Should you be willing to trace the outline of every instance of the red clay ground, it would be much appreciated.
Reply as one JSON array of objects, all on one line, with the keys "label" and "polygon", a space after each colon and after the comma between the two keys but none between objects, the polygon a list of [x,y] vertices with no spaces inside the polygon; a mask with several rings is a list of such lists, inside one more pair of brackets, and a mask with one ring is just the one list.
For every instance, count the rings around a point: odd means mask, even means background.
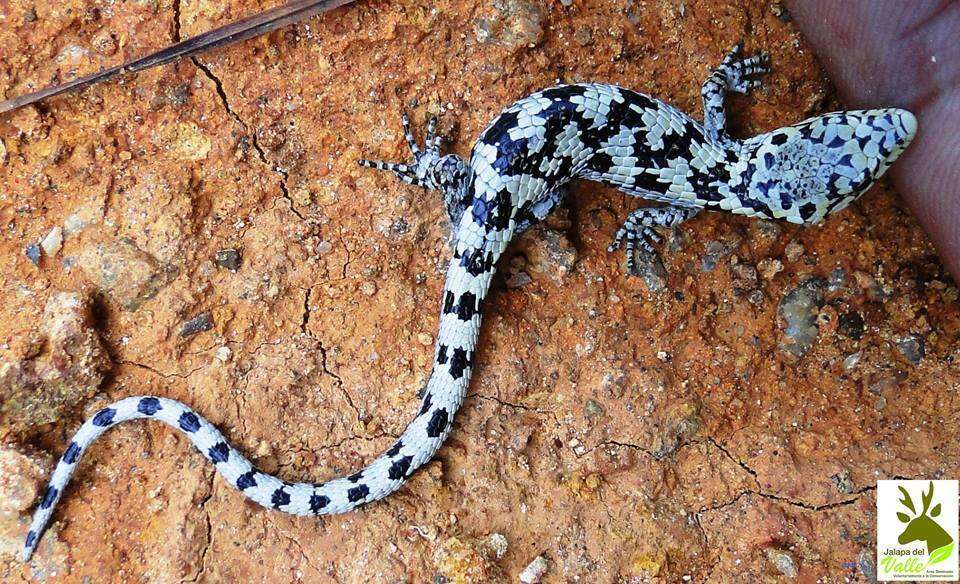
[{"label": "red clay ground", "polygon": [[[293,28],[0,118],[0,360],[0,469],[0,577],[7,582],[454,581],[512,580],[539,555],[546,560],[545,582],[757,582],[790,575],[807,582],[867,581],[871,576],[878,477],[957,477],[959,295],[919,227],[886,184],[822,226],[808,228],[705,213],[679,230],[663,249],[664,272],[626,278],[621,255],[605,252],[614,231],[637,202],[594,184],[579,185],[565,211],[512,246],[494,286],[470,394],[439,457],[397,494],[358,513],[317,520],[289,517],[248,504],[177,434],[159,425],[131,424],[109,433],[87,456],[35,560],[28,568],[13,559],[39,481],[83,417],[110,400],[147,392],[181,399],[205,414],[262,468],[288,479],[324,480],[359,467],[392,442],[416,408],[417,392],[428,375],[449,232],[439,198],[356,166],[357,157],[405,158],[398,114],[408,109],[417,124],[436,113],[454,151],[464,155],[485,124],[508,102],[556,81],[603,80],[648,92],[698,115],[700,82],[736,40],[772,53],[776,67],[765,88],[734,102],[735,133],[748,136],[838,106],[829,82],[781,4],[768,2],[586,1],[362,2]],[[277,3],[228,0],[39,3],[11,0],[0,7],[0,83],[8,96],[113,64]],[[42,250],[36,266],[25,251],[57,228]],[[59,292],[78,293],[65,309]]]}]

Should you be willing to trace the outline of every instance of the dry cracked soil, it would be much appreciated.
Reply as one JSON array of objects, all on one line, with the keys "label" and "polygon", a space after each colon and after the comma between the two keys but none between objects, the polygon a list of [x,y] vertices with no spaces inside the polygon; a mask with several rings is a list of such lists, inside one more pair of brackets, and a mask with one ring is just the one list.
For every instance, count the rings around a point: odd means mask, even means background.
[{"label": "dry cracked soil", "polygon": [[[781,3],[765,1],[591,0],[363,1],[250,41],[0,116],[0,577],[6,582],[655,582],[870,581],[874,576],[875,484],[882,477],[957,477],[959,294],[917,223],[886,182],[820,226],[805,228],[707,212],[673,232],[662,247],[662,265],[646,258],[642,278],[627,277],[621,255],[605,251],[617,226],[638,203],[592,183],[577,185],[561,212],[511,245],[494,283],[469,396],[440,455],[395,495],[352,514],[317,519],[291,517],[255,507],[228,486],[182,436],[161,425],[133,422],[107,433],[86,456],[32,564],[14,559],[41,483],[82,418],[113,399],[145,392],[180,399],[204,414],[263,469],[285,478],[321,481],[357,468],[392,443],[416,408],[418,391],[429,373],[449,230],[439,197],[356,165],[357,158],[406,158],[398,114],[409,110],[418,128],[435,113],[450,150],[462,154],[504,104],[557,81],[604,80],[656,95],[698,116],[700,82],[736,40],[771,53],[776,67],[763,88],[732,100],[734,133],[748,136],[842,105]],[[278,3],[274,0],[8,0],[0,4],[0,84],[8,97],[109,66]]]}]

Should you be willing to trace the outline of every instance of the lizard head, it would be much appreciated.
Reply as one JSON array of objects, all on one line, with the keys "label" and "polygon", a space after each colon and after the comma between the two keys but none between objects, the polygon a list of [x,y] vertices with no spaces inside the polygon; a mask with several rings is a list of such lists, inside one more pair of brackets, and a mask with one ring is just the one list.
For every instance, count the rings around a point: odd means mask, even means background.
[{"label": "lizard head", "polygon": [[917,130],[917,119],[907,110],[888,108],[829,113],[752,138],[744,143],[742,175],[746,197],[756,206],[765,207],[757,213],[774,218],[782,218],[795,223],[817,223],[829,214],[844,208],[869,189],[910,144]]}]

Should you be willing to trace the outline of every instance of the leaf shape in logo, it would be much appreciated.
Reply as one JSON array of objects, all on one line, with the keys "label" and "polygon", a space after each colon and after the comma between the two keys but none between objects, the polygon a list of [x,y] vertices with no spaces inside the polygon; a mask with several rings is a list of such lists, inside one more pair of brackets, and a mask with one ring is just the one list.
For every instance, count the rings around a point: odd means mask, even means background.
[{"label": "leaf shape in logo", "polygon": [[906,514],[898,511],[897,516],[901,522],[905,523],[909,523],[910,521],[910,517]]},{"label": "leaf shape in logo", "polygon": [[932,517],[938,517],[941,511],[941,504],[938,503],[938,504],[934,506],[932,510],[930,512],[930,516]]},{"label": "leaf shape in logo", "polygon": [[954,548],[955,542],[951,542],[951,543],[936,549],[931,552],[928,562],[928,566],[944,561],[950,557]]}]

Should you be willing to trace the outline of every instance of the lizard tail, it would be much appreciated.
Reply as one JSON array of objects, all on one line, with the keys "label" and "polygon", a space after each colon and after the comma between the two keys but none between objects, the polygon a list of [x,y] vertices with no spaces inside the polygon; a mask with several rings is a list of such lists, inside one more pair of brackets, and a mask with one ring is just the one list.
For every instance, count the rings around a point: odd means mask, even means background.
[{"label": "lizard tail", "polygon": [[153,396],[127,397],[106,407],[84,422],[72,439],[56,467],[33,517],[21,555],[24,562],[29,560],[84,451],[106,430],[122,422],[143,418],[156,419],[182,432],[228,482],[257,504],[295,515],[321,515],[347,512],[367,503],[378,500],[397,490],[420,467],[431,459],[450,432],[453,417],[465,397],[481,322],[481,304],[488,290],[496,261],[513,232],[500,232],[495,239],[474,231],[459,240],[447,273],[433,367],[418,413],[395,443],[368,466],[357,473],[320,484],[290,483],[255,469],[250,461],[230,445],[211,423],[179,401]]}]

